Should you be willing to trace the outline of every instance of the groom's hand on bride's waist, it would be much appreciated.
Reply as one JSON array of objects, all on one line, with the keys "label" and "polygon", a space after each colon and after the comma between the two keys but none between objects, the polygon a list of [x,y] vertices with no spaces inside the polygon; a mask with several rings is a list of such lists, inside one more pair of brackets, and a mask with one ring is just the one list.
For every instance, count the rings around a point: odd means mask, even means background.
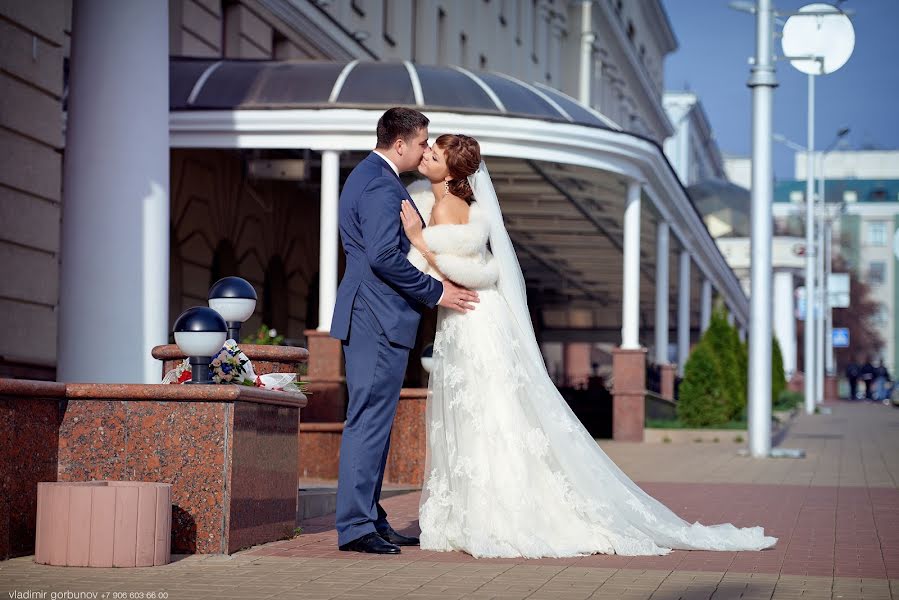
[{"label": "groom's hand on bride's waist", "polygon": [[463,287],[459,286],[448,280],[444,280],[444,293],[440,300],[439,305],[443,307],[465,313],[475,308],[474,304],[479,302],[478,293]]}]

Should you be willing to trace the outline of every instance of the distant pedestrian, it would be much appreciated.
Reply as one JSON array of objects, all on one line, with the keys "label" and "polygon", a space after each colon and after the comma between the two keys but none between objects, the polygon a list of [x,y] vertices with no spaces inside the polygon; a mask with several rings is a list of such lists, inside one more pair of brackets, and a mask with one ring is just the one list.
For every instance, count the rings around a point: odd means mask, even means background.
[{"label": "distant pedestrian", "polygon": [[847,366],[845,372],[849,386],[849,397],[850,401],[858,400],[857,392],[858,390],[858,381],[860,374],[860,367],[853,358]]},{"label": "distant pedestrian", "polygon": [[887,391],[889,386],[890,378],[890,374],[882,360],[880,360],[877,366],[873,370],[873,384],[874,388],[873,395],[873,400],[886,402],[888,399]]},{"label": "distant pedestrian", "polygon": [[874,375],[874,367],[870,358],[861,366],[860,373],[860,379],[864,382],[865,388],[865,400],[869,401],[873,399]]}]

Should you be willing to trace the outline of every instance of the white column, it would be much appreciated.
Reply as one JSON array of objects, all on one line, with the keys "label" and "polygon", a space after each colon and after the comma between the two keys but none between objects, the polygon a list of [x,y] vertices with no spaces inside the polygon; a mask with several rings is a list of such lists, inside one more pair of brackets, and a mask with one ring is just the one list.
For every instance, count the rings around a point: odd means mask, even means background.
[{"label": "white column", "polygon": [[592,105],[591,93],[593,88],[593,47],[596,37],[593,27],[592,6],[594,0],[581,0],[581,31],[578,84],[578,100],[587,107]]},{"label": "white column", "polygon": [[669,324],[669,245],[670,229],[668,223],[660,220],[657,225],[656,267],[655,322],[655,344],[656,352],[655,363],[660,364],[668,364]]},{"label": "white column", "polygon": [[773,287],[773,329],[782,353],[785,375],[789,381],[796,369],[797,351],[797,343],[794,310],[794,289],[793,274],[788,271],[779,271],[774,274]]},{"label": "white column", "polygon": [[639,339],[640,267],[641,183],[633,181],[628,184],[623,226],[624,232],[623,253],[622,334],[621,349],[635,349],[640,347]]},{"label": "white column", "polygon": [[317,331],[329,332],[335,304],[338,281],[338,252],[339,240],[338,217],[339,191],[339,152],[327,150],[322,152],[321,164],[320,213],[319,322]]},{"label": "white column", "polygon": [[831,273],[832,263],[832,222],[829,218],[826,223],[824,251],[825,271],[824,281],[825,283],[825,327],[824,338],[826,347],[825,350],[825,363],[826,373],[829,377],[835,375],[835,369],[833,347],[833,337],[832,333],[833,327],[833,312],[830,304],[829,293],[829,278]]},{"label": "white column", "polygon": [[678,374],[683,376],[685,364],[688,358],[690,349],[690,278],[691,258],[689,252],[681,249],[679,260],[678,313],[677,345],[678,349]]},{"label": "white column", "polygon": [[712,308],[712,290],[711,281],[703,277],[701,289],[700,308],[700,330],[702,334],[707,330],[710,324]]},{"label": "white column", "polygon": [[[816,224],[817,228],[817,240],[816,273],[817,281],[816,290],[817,298],[815,316],[815,336],[816,346],[815,375],[816,381],[815,385],[816,401],[817,405],[824,402],[824,385],[825,349],[826,345],[824,336],[825,330],[826,297],[827,289],[824,277],[825,270],[824,265],[825,250],[824,219],[819,217]],[[823,212],[825,207],[823,197],[817,201]]]},{"label": "white column", "polygon": [[813,414],[816,406],[816,371],[815,306],[817,297],[815,287],[816,255],[814,205],[814,112],[815,75],[808,74],[807,133],[808,138],[807,151],[806,214],[806,266],[805,270],[806,308],[804,327],[804,378],[805,408],[806,414]]},{"label": "white column", "polygon": [[773,172],[772,158],[773,91],[777,84],[772,52],[774,11],[771,0],[758,0],[756,6],[756,52],[748,84],[752,90],[752,176],[751,199],[751,258],[750,276],[751,284],[749,324],[751,328],[749,344],[748,371],[748,422],[749,448],[752,456],[758,459],[769,456],[771,447],[771,301]]},{"label": "white column", "polygon": [[166,2],[123,2],[119,0],[85,0],[73,3],[71,73],[63,182],[59,318],[58,379],[62,381],[153,383],[161,380],[160,363],[149,355],[152,347],[168,341],[169,238],[170,226],[168,111],[169,105],[168,6]]},{"label": "white column", "polygon": [[677,132],[674,139],[676,145],[674,149],[676,159],[675,170],[684,187],[690,185],[691,155],[691,146],[690,142],[691,132],[689,108],[685,112],[676,126]]}]

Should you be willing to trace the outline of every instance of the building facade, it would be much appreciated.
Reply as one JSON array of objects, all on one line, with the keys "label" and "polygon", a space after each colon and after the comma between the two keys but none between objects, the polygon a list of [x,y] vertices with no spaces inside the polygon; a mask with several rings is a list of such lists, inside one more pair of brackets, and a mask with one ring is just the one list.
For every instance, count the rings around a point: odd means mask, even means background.
[{"label": "building facade", "polygon": [[721,153],[716,142],[709,122],[700,100],[695,93],[668,91],[663,96],[664,107],[674,129],[674,134],[665,140],[664,147],[665,153],[678,175],[683,185],[688,187],[701,182],[727,179]]},{"label": "building facade", "polygon": [[[579,99],[608,139],[588,147],[598,155],[574,169],[547,173],[552,164],[528,162],[527,142],[492,139],[483,132],[487,154],[515,157],[504,163],[504,206],[561,200],[571,215],[559,213],[559,234],[572,232],[570,223],[580,220],[583,234],[597,235],[619,258],[610,264],[599,247],[574,247],[548,230],[533,240],[552,260],[524,259],[526,273],[541,283],[534,297],[545,342],[562,344],[562,360],[588,370],[593,358],[580,345],[602,340],[611,347],[619,337],[622,277],[621,254],[636,232],[650,265],[636,264],[645,282],[637,311],[624,319],[646,347],[668,336],[671,322],[681,351],[698,325],[710,280],[726,295],[739,319],[747,318],[745,298],[707,234],[694,218],[664,159],[654,158],[654,148],[674,132],[662,105],[662,65],[676,43],[660,2],[432,1],[172,0],[158,32],[164,32],[173,68],[189,69],[192,58],[205,69],[202,81],[192,78],[195,93],[225,71],[239,73],[243,61],[282,61],[286,66],[319,60],[352,63],[405,60],[415,65],[442,65],[472,73],[488,71],[544,100],[559,91],[556,105]],[[239,274],[255,285],[261,299],[249,328],[264,322],[302,344],[305,330],[326,327],[327,297],[340,260],[332,267],[321,253],[333,233],[324,228],[325,176],[341,180],[371,141],[348,143],[343,161],[300,136],[273,141],[233,130],[207,145],[198,123],[212,114],[189,112],[169,115],[172,141],[160,189],[171,201],[153,217],[167,216],[167,234],[152,238],[166,247],[156,254],[164,265],[144,264],[143,271],[166,279],[167,306],[153,317],[168,322],[185,307],[204,303],[208,285],[222,275]],[[79,37],[79,31],[108,25],[97,5],[72,7],[66,0],[31,3],[15,0],[0,7],[13,50],[2,55],[4,96],[15,110],[3,111],[4,163],[0,172],[4,221],[0,244],[14,267],[0,294],[11,318],[0,349],[3,373],[51,372],[59,357],[55,341],[66,337],[58,324],[59,306],[86,287],[78,282],[97,275],[100,288],[125,282],[100,271],[69,269],[61,238],[77,246],[87,228],[60,235],[60,221],[71,224],[65,204],[81,208],[91,190],[63,189],[63,170],[72,177],[107,176],[100,165],[64,170],[65,153],[87,128],[67,110],[67,100],[85,92],[66,85],[68,69],[89,52],[126,50],[130,22],[123,16],[121,36]],[[259,177],[247,165],[272,160],[303,161],[308,170],[299,177]],[[636,171],[602,148],[619,140],[638,145],[647,158]],[[626,200],[631,207],[645,188],[647,210],[635,214],[650,227],[628,229],[621,214]],[[525,235],[547,218],[531,206],[516,218]],[[588,275],[607,291],[590,300],[590,293],[566,289]],[[665,281],[655,290],[661,263],[651,264],[664,232]],[[81,328],[111,340],[118,330],[98,316],[95,328]],[[119,80],[137,87],[145,74],[124,65]],[[127,285],[156,292],[147,275]],[[677,285],[668,285],[668,262],[680,269]],[[102,232],[80,241],[101,248]],[[129,117],[129,110],[114,105],[108,116]],[[608,169],[605,175],[587,175],[588,166]],[[124,151],[154,153],[138,144]],[[108,271],[119,257],[107,253]],[[112,1],[106,11],[118,11],[120,5]],[[362,123],[369,137],[374,125]],[[637,316],[645,329],[633,328]]]},{"label": "building facade", "polygon": [[[899,170],[873,168],[864,158],[850,155],[847,168],[833,167],[836,176],[825,170],[825,200],[834,218],[832,222],[832,256],[838,257],[870,287],[870,296],[881,305],[871,324],[883,335],[884,345],[880,358],[893,374],[899,369],[899,319],[895,316],[899,304]],[[780,182],[776,185],[773,212],[777,230],[787,234],[802,235],[806,180],[797,179]],[[844,178],[839,175],[845,172],[886,176],[879,178]],[[883,153],[878,153],[877,161],[889,165],[890,160],[884,161]],[[846,365],[835,365],[838,369]]]}]

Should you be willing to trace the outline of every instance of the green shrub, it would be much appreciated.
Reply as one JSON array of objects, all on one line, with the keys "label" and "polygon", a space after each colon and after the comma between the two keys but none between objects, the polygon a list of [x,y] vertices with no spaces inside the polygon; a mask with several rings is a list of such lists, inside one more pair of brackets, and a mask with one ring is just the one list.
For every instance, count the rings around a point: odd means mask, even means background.
[{"label": "green shrub", "polygon": [[790,410],[799,405],[802,405],[804,401],[804,395],[801,393],[786,389],[782,389],[774,403],[773,410],[780,411]]},{"label": "green shrub", "polygon": [[787,384],[783,366],[783,359],[781,349],[775,336],[772,340],[772,360],[771,383],[772,388],[771,393],[772,403],[775,404],[780,400],[782,392],[786,389]]},{"label": "green shrub", "polygon": [[275,329],[271,328],[264,324],[262,324],[255,334],[245,336],[242,341],[243,344],[268,345],[281,345],[284,339],[284,335],[279,335]]},{"label": "green shrub", "polygon": [[713,359],[717,362],[719,369],[719,378],[717,382],[722,399],[726,402],[728,419],[739,419],[744,413],[746,402],[746,387],[743,349],[736,330],[728,323],[726,313],[723,309],[719,308],[714,311],[711,317],[710,324],[699,343],[709,345]]},{"label": "green shrub", "polygon": [[724,394],[725,386],[721,384],[726,380],[711,344],[705,336],[695,347],[686,363],[684,378],[679,387],[679,397],[677,405],[677,418],[690,427],[705,427],[723,424],[730,420],[730,403]]}]

